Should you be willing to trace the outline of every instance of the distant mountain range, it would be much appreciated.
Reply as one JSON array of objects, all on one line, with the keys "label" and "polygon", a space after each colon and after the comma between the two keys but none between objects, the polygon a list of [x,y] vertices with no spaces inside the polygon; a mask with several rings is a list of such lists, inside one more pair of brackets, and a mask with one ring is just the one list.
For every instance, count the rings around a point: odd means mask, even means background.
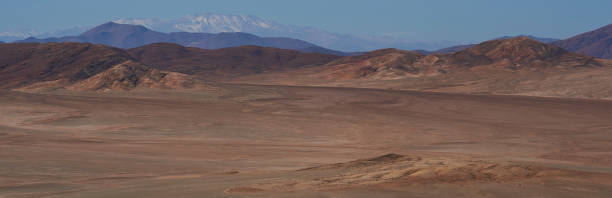
[{"label": "distant mountain range", "polygon": [[0,32],[0,40],[10,42],[17,40],[20,40],[25,38],[34,36],[38,33],[33,30],[16,30],[12,31]]},{"label": "distant mountain range", "polygon": [[255,45],[265,47],[272,47],[284,49],[291,49],[313,53],[322,53],[338,55],[348,55],[342,52],[326,49],[310,43],[296,39],[276,37],[277,38],[259,37],[251,34],[238,32],[213,34],[211,33],[195,33],[181,32],[167,33],[157,32],[140,25],[136,25],[118,24],[113,22],[109,22],[93,28],[77,36],[70,36],[55,38],[46,38],[42,39],[34,38],[30,38],[15,42],[22,43],[36,43],[59,42],[73,42],[102,44],[115,47],[124,48],[132,48],[154,43],[158,43],[163,42],[180,44],[180,45],[205,49],[213,49],[242,46],[247,45]]},{"label": "distant mountain range", "polygon": [[[296,26],[284,25],[252,16],[238,15],[205,14],[203,15],[193,15],[178,19],[167,20],[157,19],[118,19],[113,22],[107,23],[86,31],[83,27],[71,28],[44,34],[40,34],[33,32],[0,32],[0,40],[5,36],[21,37],[34,34],[39,35],[64,35],[77,32],[85,32],[76,36],[49,37],[40,39],[31,37],[17,42],[79,42],[96,43],[123,48],[131,48],[159,42],[166,42],[179,44],[185,46],[212,49],[250,45],[298,50],[302,52],[321,53],[344,56],[358,55],[364,52],[348,53],[327,48],[316,45],[323,41],[330,42],[322,46],[328,46],[338,40],[353,45],[369,46],[375,40],[379,44],[371,45],[371,49],[387,48],[410,49],[426,54],[434,53],[441,54],[456,52],[474,46],[475,44],[458,45],[435,50],[429,50],[425,47],[418,48],[407,46],[397,45],[396,39],[384,37],[357,37],[326,32],[319,29]],[[531,36],[525,36],[534,40],[559,46],[573,52],[577,52],[601,58],[612,58],[612,24],[596,30],[575,36],[565,40],[561,40]],[[243,32],[250,32],[260,35],[284,35],[290,37],[262,37]],[[154,31],[147,27],[168,31],[184,31],[169,33]],[[317,38],[326,38],[313,43],[298,39],[305,38],[305,40],[317,40]],[[493,40],[512,38],[516,36],[504,36]],[[201,33],[203,32],[219,32],[217,33]]]},{"label": "distant mountain range", "polygon": [[[142,25],[152,30],[165,33],[176,32],[205,33],[240,32],[248,33],[264,37],[288,37],[303,40],[325,48],[342,51],[368,51],[383,48],[418,49],[425,49],[432,50],[459,44],[461,42],[443,41],[420,41],[404,39],[392,36],[375,36],[355,35],[335,33],[311,27],[300,26],[283,24],[250,15],[212,14],[197,14],[175,19],[160,19],[148,18],[126,19],[115,19],[114,22],[122,24]],[[0,40],[11,42],[25,39],[29,37],[45,38],[52,37],[61,37],[79,35],[94,26],[78,26],[56,30],[49,32],[41,32],[31,29],[24,29],[4,32],[0,32]]]},{"label": "distant mountain range", "polygon": [[81,34],[89,29],[94,26],[72,26],[74,27],[65,28],[47,32],[39,32],[35,30],[31,29],[26,29],[16,30],[12,31],[0,32],[0,41],[11,42],[21,40],[31,37],[45,38],[52,37],[57,37],[72,36]]},{"label": "distant mountain range", "polygon": [[592,31],[577,35],[568,39],[563,40],[554,42],[552,44],[566,49],[571,51],[585,54],[597,57],[612,59],[612,24],[600,28]]},{"label": "distant mountain range", "polygon": [[199,32],[210,33],[233,32],[244,32],[266,37],[289,37],[307,41],[326,48],[343,51],[369,51],[384,48],[392,48],[407,49],[411,50],[420,49],[432,50],[458,44],[457,42],[445,41],[412,41],[391,36],[373,36],[355,35],[335,33],[311,27],[288,25],[250,15],[215,14],[207,13],[206,14],[190,15],[181,18],[173,19],[155,19],[151,18],[119,19],[113,21],[117,23],[141,25],[157,31],[166,32]]}]

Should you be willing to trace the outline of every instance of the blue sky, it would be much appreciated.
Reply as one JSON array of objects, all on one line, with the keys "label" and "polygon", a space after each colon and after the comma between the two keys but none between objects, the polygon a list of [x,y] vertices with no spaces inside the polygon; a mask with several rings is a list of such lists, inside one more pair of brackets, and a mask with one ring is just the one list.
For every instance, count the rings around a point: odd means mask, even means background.
[{"label": "blue sky", "polygon": [[385,34],[411,39],[423,40],[479,41],[505,35],[530,34],[543,37],[564,38],[612,23],[612,1],[608,0],[514,0],[510,1],[492,0],[309,0],[222,0],[215,1],[199,0],[24,0],[3,0],[0,4],[0,31],[5,31],[23,28],[30,28],[40,31],[48,31],[78,25],[91,25],[100,24],[115,18],[139,18],[143,17],[164,18],[174,18],[197,13],[249,14],[287,24],[317,27],[330,31],[342,33],[378,35]]}]

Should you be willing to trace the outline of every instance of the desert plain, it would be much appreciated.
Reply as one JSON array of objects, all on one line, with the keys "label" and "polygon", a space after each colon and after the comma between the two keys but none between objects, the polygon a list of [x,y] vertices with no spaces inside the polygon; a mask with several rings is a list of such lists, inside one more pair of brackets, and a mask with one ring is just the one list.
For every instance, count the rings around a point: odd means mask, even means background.
[{"label": "desert plain", "polygon": [[360,88],[286,86],[213,83],[196,91],[135,89],[129,92],[109,92],[99,93],[60,91],[25,92],[5,90],[0,92],[0,197],[308,197],[611,197],[612,191],[612,101],[606,100],[535,97],[531,96],[488,95]]}]

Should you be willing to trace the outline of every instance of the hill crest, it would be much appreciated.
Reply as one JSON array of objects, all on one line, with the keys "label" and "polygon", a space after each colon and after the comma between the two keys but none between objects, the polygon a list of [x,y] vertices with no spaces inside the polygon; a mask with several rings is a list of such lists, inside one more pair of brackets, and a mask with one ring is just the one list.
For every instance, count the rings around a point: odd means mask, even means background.
[{"label": "hill crest", "polygon": [[39,90],[46,89],[104,90],[128,90],[138,87],[163,88],[186,88],[191,87],[197,82],[187,75],[162,71],[150,68],[136,61],[126,52],[120,49],[96,44],[68,43],[47,43],[43,44],[25,43],[17,44],[0,44],[0,88],[9,89],[35,89]]},{"label": "hill crest", "polygon": [[326,69],[322,72],[326,79],[339,79],[343,80],[352,79],[395,79],[409,77],[428,76],[444,74],[450,72],[485,66],[493,68],[514,70],[535,69],[549,69],[555,67],[598,67],[603,65],[601,61],[589,56],[573,53],[558,47],[536,41],[527,37],[513,37],[515,38],[493,40],[484,42],[454,53],[446,54],[430,54],[426,56],[417,52],[389,49],[378,50],[358,56],[341,58],[325,65]]},{"label": "hill crest", "polygon": [[332,55],[313,53],[304,53],[294,50],[290,50],[256,46],[245,46],[225,48],[210,50],[182,46],[169,43],[156,43],[137,48],[129,49],[128,52],[137,60],[154,68],[188,74],[192,74],[215,79],[268,72],[278,71],[325,64],[340,57]]}]

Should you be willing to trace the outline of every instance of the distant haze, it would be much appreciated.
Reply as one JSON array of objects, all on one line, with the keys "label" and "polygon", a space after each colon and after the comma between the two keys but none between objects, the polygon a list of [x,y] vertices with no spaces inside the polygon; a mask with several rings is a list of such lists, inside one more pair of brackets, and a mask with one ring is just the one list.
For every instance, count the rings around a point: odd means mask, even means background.
[{"label": "distant haze", "polygon": [[267,37],[289,37],[304,40],[331,49],[346,51],[368,51],[383,48],[416,49],[437,49],[451,45],[457,44],[456,42],[440,41],[435,42],[431,41],[412,41],[392,36],[363,36],[348,34],[335,33],[312,27],[282,24],[277,22],[250,15],[214,14],[198,14],[172,19],[143,18],[123,19],[117,19],[113,22],[125,24],[142,25],[151,29],[164,32],[200,32],[209,33],[232,32],[244,32]]},{"label": "distant haze", "polygon": [[[158,0],[141,0],[121,1],[117,0],[97,1],[64,0],[52,1],[11,1],[2,2],[3,12],[0,12],[0,40],[34,35],[38,37],[44,33],[67,29],[69,33],[79,32],[72,27],[86,27],[81,30],[115,20],[146,19],[152,22],[174,22],[184,20],[186,16],[198,13],[210,13],[235,14],[239,16],[257,16],[249,19],[262,20],[279,29],[272,31],[260,31],[261,36],[270,36],[286,30],[299,30],[295,37],[326,47],[341,50],[354,50],[380,48],[380,43],[388,42],[382,46],[410,49],[434,49],[457,44],[469,44],[503,36],[530,35],[547,38],[564,39],[611,23],[612,13],[608,11],[612,5],[612,1],[602,0],[579,1],[557,0],[527,1],[528,0],[502,1],[474,0],[468,1],[435,1],[417,0],[413,1],[391,0],[381,2],[360,0],[345,0],[325,1],[321,0],[299,1],[268,0],[254,1],[241,0],[225,1],[187,0],[164,1]],[[182,29],[188,31],[203,31],[229,28],[233,31],[232,27],[206,27],[183,23]],[[351,45],[356,38],[370,42],[363,42],[358,46]],[[60,32],[49,36],[65,36],[67,32]]]}]

